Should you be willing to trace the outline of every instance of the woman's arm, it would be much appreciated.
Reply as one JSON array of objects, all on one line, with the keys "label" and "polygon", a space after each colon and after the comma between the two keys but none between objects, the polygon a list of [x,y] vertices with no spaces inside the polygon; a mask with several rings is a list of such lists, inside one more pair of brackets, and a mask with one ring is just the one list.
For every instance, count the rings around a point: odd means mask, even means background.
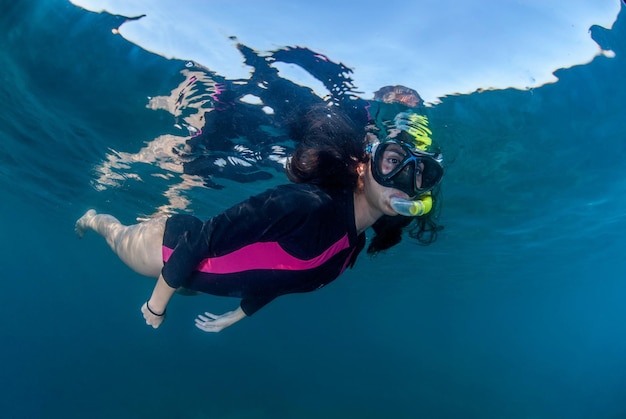
[{"label": "woman's arm", "polygon": [[237,322],[246,317],[246,315],[240,306],[236,310],[225,313],[221,315],[215,315],[206,311],[203,315],[199,315],[195,322],[198,328],[206,332],[218,332],[227,327]]},{"label": "woman's arm", "polygon": [[[157,282],[150,298],[141,308],[146,324],[150,325],[154,328],[158,328],[165,318],[166,308],[169,301],[177,289],[169,286],[165,281],[161,275]],[[217,315],[207,312],[203,315],[199,315],[195,322],[197,327],[202,330],[208,332],[218,332],[246,317],[246,315],[240,306],[236,310],[225,313],[221,315]]]},{"label": "woman's arm", "polygon": [[165,318],[166,308],[169,301],[176,290],[176,289],[169,286],[165,281],[162,275],[160,275],[155,286],[152,294],[148,301],[141,307],[141,310],[146,323],[154,328],[158,328]]}]

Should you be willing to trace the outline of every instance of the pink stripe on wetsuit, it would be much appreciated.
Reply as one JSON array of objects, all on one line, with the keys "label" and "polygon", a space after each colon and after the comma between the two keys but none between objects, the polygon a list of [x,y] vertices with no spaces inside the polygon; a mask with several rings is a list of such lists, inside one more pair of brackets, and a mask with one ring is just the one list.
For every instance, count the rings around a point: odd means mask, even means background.
[{"label": "pink stripe on wetsuit", "polygon": [[240,203],[204,222],[190,215],[173,215],[166,223],[162,251],[164,263],[162,274],[167,284],[173,288],[184,288],[213,295],[241,298],[241,307],[247,315],[251,315],[270,301],[281,295],[314,291],[333,281],[352,263],[365,244],[364,234],[357,235],[354,223],[353,194],[351,190],[333,191],[332,195],[314,185],[302,184],[287,184],[271,189]]},{"label": "pink stripe on wetsuit", "polygon": [[[314,258],[306,260],[300,259],[287,253],[277,242],[265,242],[253,243],[226,255],[203,259],[195,269],[200,272],[218,274],[227,274],[255,270],[290,270],[294,271],[312,269],[320,266],[341,251],[350,247],[348,235],[346,234],[322,253]],[[163,260],[167,262],[174,250],[170,248],[163,245]],[[350,258],[348,257],[346,265]]]}]

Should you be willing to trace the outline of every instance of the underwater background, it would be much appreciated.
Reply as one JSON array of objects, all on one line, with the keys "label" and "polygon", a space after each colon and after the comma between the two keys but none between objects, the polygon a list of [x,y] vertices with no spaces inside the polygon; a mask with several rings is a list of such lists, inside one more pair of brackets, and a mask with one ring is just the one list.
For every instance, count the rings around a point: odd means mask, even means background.
[{"label": "underwater background", "polygon": [[[434,244],[424,248],[405,238],[400,245],[374,258],[362,254],[356,266],[323,291],[280,298],[252,317],[218,334],[203,333],[193,326],[193,318],[202,311],[223,312],[236,307],[237,300],[206,296],[173,298],[166,321],[158,331],[145,326],[140,310],[154,283],[128,270],[94,233],[79,241],[73,231],[75,220],[89,208],[113,214],[127,224],[156,213],[190,212],[204,219],[247,197],[286,180],[279,167],[292,145],[280,132],[281,102],[315,103],[321,100],[315,93],[274,73],[268,63],[279,61],[298,65],[320,80],[330,80],[336,100],[353,100],[357,91],[339,57],[322,58],[304,47],[280,48],[262,55],[246,45],[236,45],[255,73],[248,81],[213,72],[210,64],[164,58],[146,51],[111,32],[128,19],[106,13],[92,13],[61,0],[18,2],[2,0],[0,55],[0,185],[2,288],[0,295],[0,416],[8,418],[348,418],[626,418],[626,163],[626,125],[623,121],[626,17],[623,6],[612,27],[592,26],[588,35],[613,57],[600,54],[588,63],[554,71],[559,81],[530,89],[486,89],[467,94],[449,94],[427,109],[435,139],[445,151],[446,163],[441,221],[445,227]],[[234,108],[224,123],[237,133],[212,150],[201,144],[207,109]],[[239,100],[245,95],[263,99],[261,104]],[[381,86],[394,82],[381,74]],[[185,146],[198,141],[192,154]],[[273,115],[261,109],[271,103]]]}]

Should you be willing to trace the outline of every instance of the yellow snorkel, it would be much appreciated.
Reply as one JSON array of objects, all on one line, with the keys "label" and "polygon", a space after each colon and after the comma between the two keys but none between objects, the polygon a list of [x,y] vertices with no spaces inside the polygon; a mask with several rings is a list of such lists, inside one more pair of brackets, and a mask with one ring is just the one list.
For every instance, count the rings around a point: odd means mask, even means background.
[{"label": "yellow snorkel", "polygon": [[399,215],[408,216],[419,216],[424,215],[431,211],[432,207],[432,196],[430,192],[415,200],[407,200],[397,197],[391,197],[390,205]]}]

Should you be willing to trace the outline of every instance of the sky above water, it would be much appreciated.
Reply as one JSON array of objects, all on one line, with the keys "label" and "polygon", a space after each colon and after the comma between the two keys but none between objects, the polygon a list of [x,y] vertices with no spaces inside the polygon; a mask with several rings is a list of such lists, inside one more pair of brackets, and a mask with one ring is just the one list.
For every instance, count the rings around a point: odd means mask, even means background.
[{"label": "sky above water", "polygon": [[[555,81],[553,70],[589,62],[598,54],[612,55],[610,51],[601,51],[589,34],[589,27],[594,24],[610,28],[621,6],[617,0],[482,0],[463,2],[450,0],[388,1],[335,1],[297,2],[286,0],[243,1],[221,0],[212,1],[200,0],[71,0],[75,4],[92,11],[102,11],[131,17],[147,15],[139,20],[129,21],[120,28],[121,35],[148,50],[167,57],[194,61],[228,78],[247,78],[249,71],[234,44],[239,41],[258,51],[270,51],[286,46],[305,46],[353,69],[353,78],[358,89],[367,97],[381,86],[381,79],[386,84],[402,84],[416,88],[428,103],[446,95],[471,92],[481,88],[531,88]],[[311,87],[321,95],[325,94],[322,85],[294,66],[281,64],[278,68],[285,77]]]}]

